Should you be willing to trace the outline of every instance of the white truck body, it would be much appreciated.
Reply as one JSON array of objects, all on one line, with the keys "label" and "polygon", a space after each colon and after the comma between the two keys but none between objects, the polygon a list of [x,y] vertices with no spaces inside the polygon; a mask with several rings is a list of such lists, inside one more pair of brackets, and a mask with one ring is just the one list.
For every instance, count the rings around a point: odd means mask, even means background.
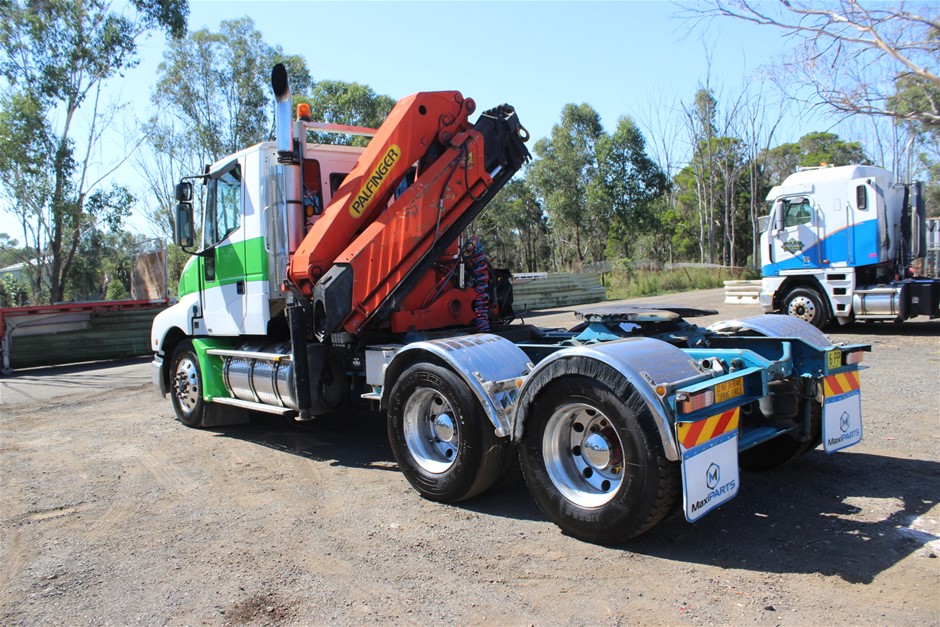
[{"label": "white truck body", "polygon": [[880,167],[853,165],[803,170],[788,177],[781,185],[773,187],[766,198],[772,209],[762,229],[760,242],[762,277],[760,303],[765,313],[782,312],[798,317],[821,327],[833,320],[843,324],[856,320],[901,321],[919,315],[938,317],[940,282],[915,277],[911,265],[926,254],[925,210],[919,184],[894,184],[893,173]]}]

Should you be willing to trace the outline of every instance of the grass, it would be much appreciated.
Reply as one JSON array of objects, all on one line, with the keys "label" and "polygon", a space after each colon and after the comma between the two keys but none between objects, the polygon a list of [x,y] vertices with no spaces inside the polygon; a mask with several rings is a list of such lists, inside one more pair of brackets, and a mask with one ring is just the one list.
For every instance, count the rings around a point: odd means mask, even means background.
[{"label": "grass", "polygon": [[613,269],[606,277],[607,300],[616,300],[667,293],[723,287],[723,281],[738,280],[760,278],[754,272],[741,269],[719,268],[680,268],[668,270],[649,270],[622,267]]}]

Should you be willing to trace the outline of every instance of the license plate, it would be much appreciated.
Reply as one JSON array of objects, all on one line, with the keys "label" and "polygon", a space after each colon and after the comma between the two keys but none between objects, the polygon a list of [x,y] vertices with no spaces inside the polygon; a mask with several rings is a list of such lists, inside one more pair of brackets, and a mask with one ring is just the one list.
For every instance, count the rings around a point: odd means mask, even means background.
[{"label": "license plate", "polygon": [[715,386],[715,403],[720,403],[733,398],[744,395],[744,382],[743,378],[738,378],[730,381],[720,383]]},{"label": "license plate", "polygon": [[842,366],[842,350],[836,349],[828,352],[828,369],[833,370],[838,368]]}]

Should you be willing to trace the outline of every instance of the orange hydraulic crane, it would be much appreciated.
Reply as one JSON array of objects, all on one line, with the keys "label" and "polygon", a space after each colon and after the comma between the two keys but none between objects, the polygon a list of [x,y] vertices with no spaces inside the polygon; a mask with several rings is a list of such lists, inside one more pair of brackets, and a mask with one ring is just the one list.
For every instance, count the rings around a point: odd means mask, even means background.
[{"label": "orange hydraulic crane", "polygon": [[[529,136],[508,104],[485,112],[474,125],[468,119],[475,109],[474,101],[455,91],[419,93],[403,99],[396,105],[320,217],[314,223],[290,260],[288,276],[294,287],[313,302],[313,331],[322,340],[338,330],[357,335],[369,325],[398,331],[435,329],[467,324],[499,313],[497,303],[488,301],[487,266],[473,246],[457,247],[458,236],[530,156],[524,145]],[[467,268],[477,273],[465,282]]]}]

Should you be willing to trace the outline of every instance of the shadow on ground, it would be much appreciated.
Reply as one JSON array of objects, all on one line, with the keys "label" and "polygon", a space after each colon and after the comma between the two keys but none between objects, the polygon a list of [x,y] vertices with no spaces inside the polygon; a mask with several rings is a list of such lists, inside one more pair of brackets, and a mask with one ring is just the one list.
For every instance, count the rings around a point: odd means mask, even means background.
[{"label": "shadow on ground", "polygon": [[149,354],[144,356],[110,360],[87,362],[57,366],[47,366],[18,369],[2,377],[8,380],[14,380],[18,378],[52,378],[67,375],[101,371],[107,372],[109,370],[126,366],[148,363],[153,360],[153,356]]},{"label": "shadow on ground", "polygon": [[621,547],[626,550],[674,560],[762,572],[809,573],[838,576],[850,583],[869,583],[877,576],[938,537],[912,528],[911,524],[937,504],[940,469],[938,462],[846,452],[830,456],[816,450],[791,465],[766,473],[742,473],[742,491],[734,500],[692,526],[677,516],[651,532]]},{"label": "shadow on ground", "polygon": [[376,468],[384,470],[398,470],[386,435],[384,417],[374,412],[361,411],[356,413],[322,417],[308,422],[300,423],[288,418],[254,414],[250,424],[221,427],[210,429],[222,437],[238,439],[334,466],[358,468]]},{"label": "shadow on ground", "polygon": [[[692,526],[677,513],[650,532],[619,547],[598,550],[626,551],[677,561],[762,572],[809,573],[837,576],[851,583],[866,583],[938,537],[910,526],[937,504],[940,462],[847,452],[831,455],[816,450],[793,464],[765,473],[742,473],[742,489],[736,498]],[[363,412],[350,417],[323,418],[299,427],[271,417],[255,418],[251,424],[215,430],[220,436],[235,438],[336,466],[398,471],[388,442],[383,418],[378,414]],[[545,520],[520,479],[457,506],[481,514],[521,520]]]},{"label": "shadow on ground", "polygon": [[846,334],[876,336],[923,336],[940,337],[940,320],[930,320],[921,317],[902,323],[874,322],[855,322],[843,326],[831,325],[825,330],[826,333],[835,337]]}]

